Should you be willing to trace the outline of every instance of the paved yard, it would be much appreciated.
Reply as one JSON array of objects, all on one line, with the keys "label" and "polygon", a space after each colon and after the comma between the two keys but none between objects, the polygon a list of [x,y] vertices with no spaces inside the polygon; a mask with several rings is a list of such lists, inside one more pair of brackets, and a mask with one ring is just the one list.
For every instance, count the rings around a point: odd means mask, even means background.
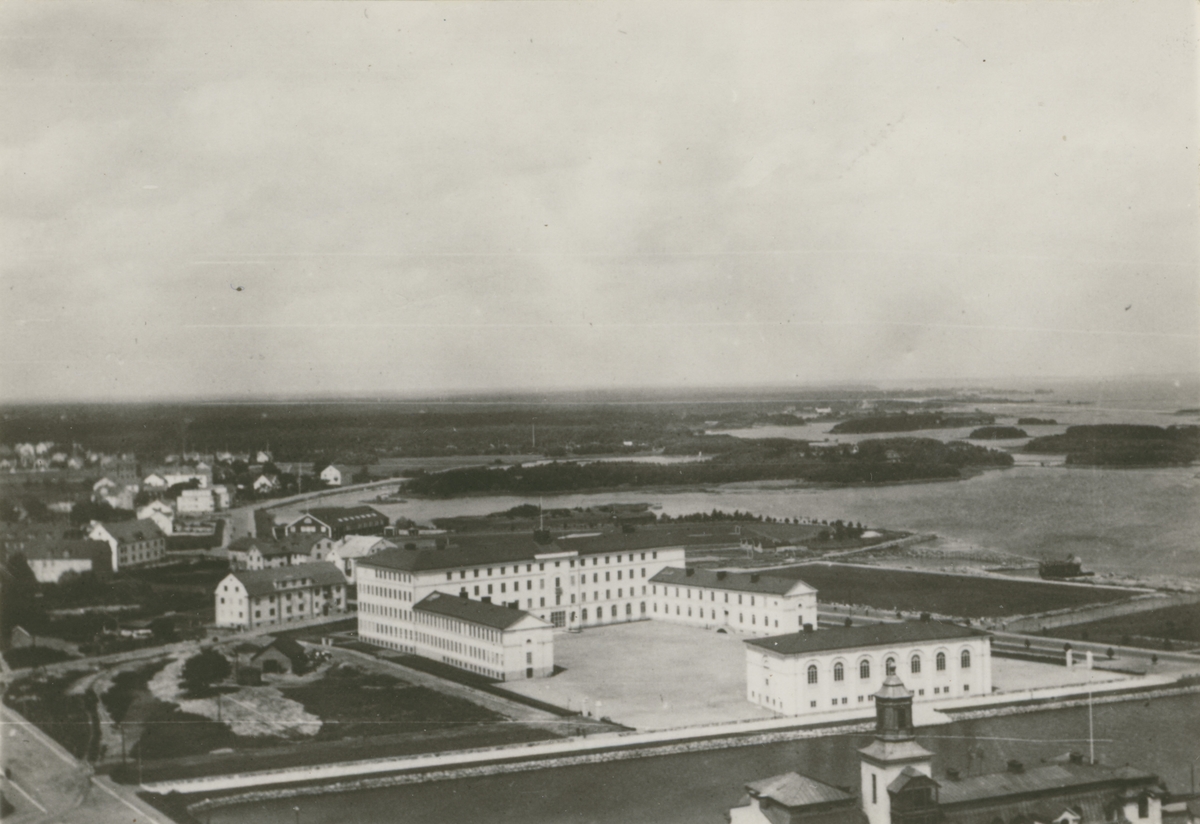
[{"label": "paved yard", "polygon": [[[1081,663],[1070,669],[1063,666],[1039,663],[992,656],[993,687],[1003,692],[1010,692],[1031,689],[1088,684],[1089,680],[1089,672]],[[1121,680],[1133,680],[1136,676],[1095,669],[1090,672],[1090,681],[1094,684],[1105,683]]]},{"label": "paved yard", "polygon": [[555,634],[555,663],[566,670],[551,678],[505,683],[504,688],[575,710],[584,709],[597,718],[607,716],[617,722],[643,731],[774,716],[752,705],[744,698],[745,658],[742,637],[652,621],[589,629],[577,634]]}]

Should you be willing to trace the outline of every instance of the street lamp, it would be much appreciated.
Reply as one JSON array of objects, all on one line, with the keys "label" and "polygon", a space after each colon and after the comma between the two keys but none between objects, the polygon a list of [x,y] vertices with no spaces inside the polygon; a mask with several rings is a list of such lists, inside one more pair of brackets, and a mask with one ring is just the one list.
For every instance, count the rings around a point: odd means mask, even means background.
[{"label": "street lamp", "polygon": [[300,809],[298,806],[294,806],[293,809],[295,817],[295,824],[299,824]]}]

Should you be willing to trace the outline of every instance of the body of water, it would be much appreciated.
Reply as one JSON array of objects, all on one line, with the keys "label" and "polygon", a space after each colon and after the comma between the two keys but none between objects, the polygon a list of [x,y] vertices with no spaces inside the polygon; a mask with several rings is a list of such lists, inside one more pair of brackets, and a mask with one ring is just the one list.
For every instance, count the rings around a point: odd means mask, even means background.
[{"label": "body of water", "polygon": [[[872,740],[866,735],[832,737],[443,782],[251,804],[211,811],[211,824],[361,824],[398,821],[432,824],[482,821],[530,824],[626,824],[633,822],[722,824],[726,810],[738,801],[746,782],[794,770],[836,785],[858,786],[858,748]],[[940,780],[949,766],[967,772],[969,751],[976,772],[983,752],[982,772],[998,771],[1011,758],[1033,766],[1072,750],[1087,752],[1088,721],[1085,707],[954,723],[920,730],[918,740],[935,753],[935,774]],[[1188,790],[1191,765],[1200,759],[1200,694],[1147,701],[1104,705],[1095,707],[1096,756],[1110,765],[1130,764],[1157,773],[1175,792]]]}]

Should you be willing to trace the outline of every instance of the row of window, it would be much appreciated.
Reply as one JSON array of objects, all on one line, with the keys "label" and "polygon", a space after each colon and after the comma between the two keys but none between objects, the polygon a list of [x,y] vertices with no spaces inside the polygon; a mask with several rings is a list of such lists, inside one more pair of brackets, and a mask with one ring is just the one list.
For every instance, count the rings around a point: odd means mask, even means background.
[{"label": "row of window", "polygon": [[[697,590],[691,587],[683,587],[687,599],[692,599],[692,592],[696,590],[698,600],[703,600],[704,590]],[[757,606],[757,596],[753,595],[749,595],[749,606]],[[670,597],[672,596],[670,591],[673,587],[663,586],[663,595]],[[730,603],[730,592],[723,592],[723,603]],[[736,603],[739,605],[744,605],[743,594],[738,593]],[[716,602],[716,591],[709,590],[710,597],[710,601]],[[680,587],[674,587],[674,597],[680,597]],[[654,586],[652,594],[657,595],[657,586]],[[763,596],[764,606],[767,606],[767,599]],[[776,600],[775,604],[777,607],[778,603]]]},{"label": "row of window", "polygon": [[[764,614],[761,626],[772,629],[772,619]],[[751,626],[758,626],[757,614],[750,613],[749,622]],[[737,622],[744,625],[746,621],[746,613],[738,613]],[[697,617],[705,621],[705,614],[704,607],[699,607]],[[670,614],[670,605],[663,603],[662,608],[662,614]],[[717,613],[716,609],[710,609],[710,620],[717,621]],[[682,617],[681,606],[676,604],[674,615]],[[686,617],[693,617],[693,607],[687,606]],[[659,613],[659,606],[656,602],[652,607],[655,613]],[[800,614],[798,621],[801,627],[804,623],[804,617]],[[775,618],[773,628],[779,628],[779,621]]]},{"label": "row of window", "polygon": [[[871,662],[867,658],[858,662],[860,679],[869,679],[871,675]],[[814,664],[807,667],[807,683],[812,684],[817,684],[819,680],[819,668]],[[914,654],[910,659],[910,672],[916,674],[921,673],[922,663],[920,654]],[[938,652],[935,657],[935,670],[945,672],[947,659],[945,652]],[[970,650],[963,649],[960,655],[960,665],[962,669],[969,669],[971,665],[971,655]],[[895,675],[897,663],[895,657],[888,657],[885,661],[885,675]],[[833,681],[844,681],[844,665],[839,662],[834,664],[833,671]]]}]

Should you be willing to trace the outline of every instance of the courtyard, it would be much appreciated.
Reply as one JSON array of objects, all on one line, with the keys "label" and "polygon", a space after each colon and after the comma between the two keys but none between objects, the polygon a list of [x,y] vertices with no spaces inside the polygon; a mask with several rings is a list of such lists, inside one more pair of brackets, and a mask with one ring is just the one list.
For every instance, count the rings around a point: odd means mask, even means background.
[{"label": "courtyard", "polygon": [[745,655],[742,636],[653,621],[642,621],[555,635],[555,662],[565,670],[550,678],[504,683],[504,688],[524,695],[641,730],[653,730],[773,717],[772,713],[750,704],[745,697]]}]

